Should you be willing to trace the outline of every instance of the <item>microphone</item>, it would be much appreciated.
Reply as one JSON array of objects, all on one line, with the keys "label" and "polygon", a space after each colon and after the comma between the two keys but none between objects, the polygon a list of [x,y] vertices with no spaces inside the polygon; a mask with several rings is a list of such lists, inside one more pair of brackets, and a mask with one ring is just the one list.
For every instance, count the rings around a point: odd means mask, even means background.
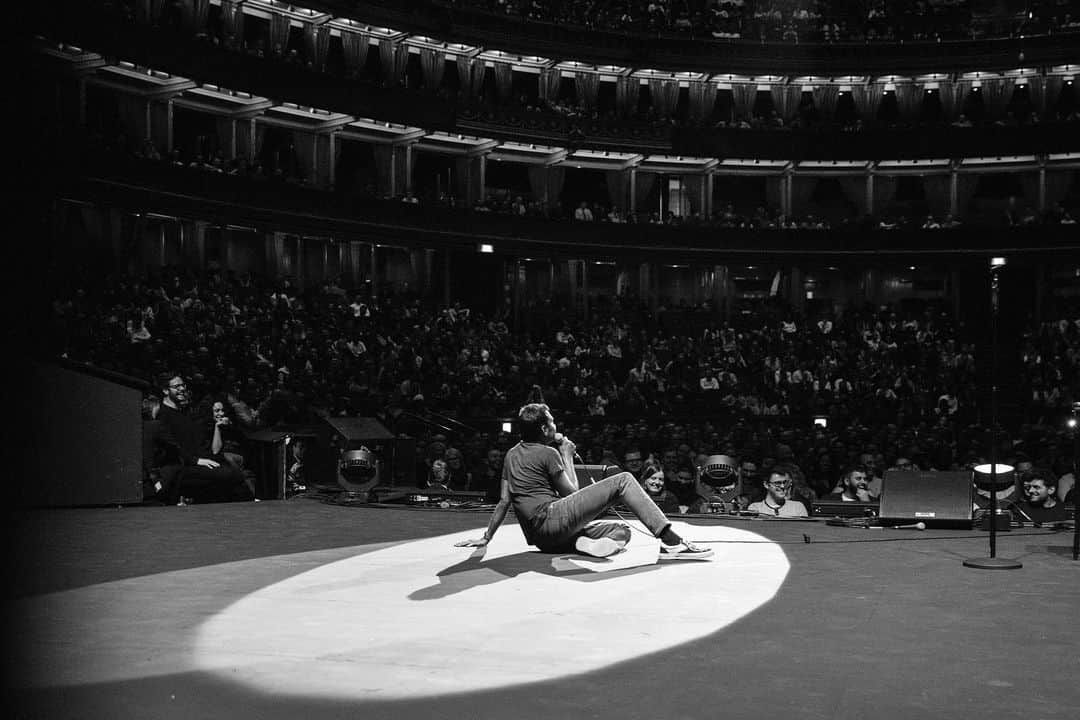
[{"label": "microphone", "polygon": [[925,523],[921,521],[913,524],[901,525],[895,526],[895,529],[913,529],[921,531],[925,529],[926,527]]},{"label": "microphone", "polygon": [[[554,443],[559,446],[562,446],[567,439],[562,433],[556,432],[554,436]],[[584,462],[579,454],[575,451],[574,455],[574,459],[580,464],[584,464]]]}]

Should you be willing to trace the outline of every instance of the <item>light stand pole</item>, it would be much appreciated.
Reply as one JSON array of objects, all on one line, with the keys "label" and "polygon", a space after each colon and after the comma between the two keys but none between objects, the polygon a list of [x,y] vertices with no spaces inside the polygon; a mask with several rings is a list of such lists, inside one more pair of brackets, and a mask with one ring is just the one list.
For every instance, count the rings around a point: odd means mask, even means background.
[{"label": "light stand pole", "polygon": [[[997,477],[999,470],[1012,473],[1013,467],[997,464],[998,444],[998,331],[999,295],[999,271],[1005,264],[1005,258],[992,258],[990,263],[991,277],[991,416],[991,440],[989,473],[990,477],[989,530],[989,557],[963,560],[963,566],[978,569],[1018,569],[1023,566],[1018,560],[996,557],[997,507]],[[978,466],[974,472],[986,472],[986,466]]]}]

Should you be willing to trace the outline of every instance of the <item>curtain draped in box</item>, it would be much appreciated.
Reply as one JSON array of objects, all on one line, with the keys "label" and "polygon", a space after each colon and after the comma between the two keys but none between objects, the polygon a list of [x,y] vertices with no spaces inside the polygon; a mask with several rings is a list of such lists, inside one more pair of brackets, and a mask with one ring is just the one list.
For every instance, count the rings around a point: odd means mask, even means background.
[{"label": "curtain draped in box", "polygon": [[575,74],[575,87],[577,102],[589,110],[596,108],[600,81],[600,76],[596,73],[587,73],[579,72]]},{"label": "curtain draped in box", "polygon": [[344,32],[341,35],[345,68],[351,74],[356,74],[360,72],[363,67],[365,59],[362,55],[362,51],[367,49],[366,39],[358,33]]},{"label": "curtain draped in box", "polygon": [[737,120],[751,120],[753,108],[756,99],[757,89],[756,84],[748,83],[737,83],[732,86],[732,90],[735,118]]},{"label": "curtain draped in box", "polygon": [[834,115],[839,96],[839,87],[833,84],[816,86],[812,92],[815,107],[823,118],[832,118]]},{"label": "curtain draped in box", "polygon": [[279,13],[274,13],[270,15],[269,38],[269,50],[272,55],[279,56],[286,54],[290,28],[290,21],[288,17]]},{"label": "curtain draped in box", "polygon": [[689,111],[690,119],[695,122],[706,122],[712,117],[716,96],[717,86],[710,82],[692,82],[689,89]]},{"label": "curtain draped in box", "polygon": [[852,93],[853,102],[860,117],[864,123],[871,123],[876,119],[884,94],[884,85],[877,83],[868,83],[866,84],[853,86]]},{"label": "curtain draped in box", "polygon": [[627,76],[623,76],[616,79],[616,108],[619,115],[623,117],[628,117],[636,113],[639,99],[640,82],[638,78]]},{"label": "curtain draped in box", "polygon": [[770,88],[770,93],[774,107],[778,115],[785,123],[791,121],[797,114],[801,97],[801,88],[797,85],[775,85]]},{"label": "curtain draped in box", "polygon": [[325,25],[316,25],[308,23],[304,27],[304,33],[307,58],[317,70],[322,71],[325,67],[330,41],[330,28]]},{"label": "curtain draped in box", "polygon": [[437,90],[441,87],[445,71],[445,58],[442,52],[437,51],[425,48],[421,50],[420,57],[422,72],[424,83],[426,88],[433,91]]}]

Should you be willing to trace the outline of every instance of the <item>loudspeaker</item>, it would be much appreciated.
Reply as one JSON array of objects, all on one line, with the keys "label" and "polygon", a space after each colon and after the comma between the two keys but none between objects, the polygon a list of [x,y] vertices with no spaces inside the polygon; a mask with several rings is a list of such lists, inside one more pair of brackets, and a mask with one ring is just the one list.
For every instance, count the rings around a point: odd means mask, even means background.
[{"label": "loudspeaker", "polygon": [[620,472],[620,467],[600,464],[574,464],[575,474],[578,481],[579,488],[583,488],[605,478]]},{"label": "loudspeaker", "polygon": [[960,527],[971,529],[973,522],[973,477],[971,471],[943,472],[919,472],[887,470],[883,478],[879,517],[883,524],[909,524],[921,521],[929,527]]},{"label": "loudspeaker", "polygon": [[13,474],[7,488],[14,495],[13,504],[28,506],[80,506],[142,503],[143,441],[141,407],[143,394],[136,379],[97,369],[41,364],[29,368],[14,381],[22,384],[24,408],[15,408],[11,420],[25,436],[13,441],[10,449],[22,456],[22,472]]}]

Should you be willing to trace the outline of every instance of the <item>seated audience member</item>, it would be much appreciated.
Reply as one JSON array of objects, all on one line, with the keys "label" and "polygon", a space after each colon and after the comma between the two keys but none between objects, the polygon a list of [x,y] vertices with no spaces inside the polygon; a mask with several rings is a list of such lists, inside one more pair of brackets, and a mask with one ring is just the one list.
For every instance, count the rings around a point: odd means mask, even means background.
[{"label": "seated audience member", "polygon": [[829,497],[830,500],[846,502],[875,502],[878,498],[870,493],[868,475],[862,466],[855,466],[845,470],[841,477],[841,491],[832,493]]},{"label": "seated audience member", "polygon": [[210,447],[212,459],[231,466],[242,473],[245,483],[257,501],[253,474],[245,466],[243,451],[244,437],[229,413],[227,404],[220,400],[216,400],[211,404],[212,434]]},{"label": "seated audience member", "polygon": [[674,473],[663,470],[665,477],[665,486],[677,497],[680,512],[687,512],[689,507],[694,504],[698,497],[695,480],[695,472],[693,466],[688,463],[680,463]]},{"label": "seated audience member", "polygon": [[213,459],[206,424],[189,412],[190,397],[186,382],[177,373],[163,373],[158,383],[164,394],[161,408],[158,413],[158,428],[157,441],[170,448],[181,466],[177,473],[176,481],[169,489],[167,501],[181,504],[188,498],[199,501],[252,499],[252,493],[241,471],[225,462]]},{"label": "seated audience member", "polygon": [[641,477],[644,467],[644,460],[642,452],[638,447],[630,447],[625,451],[623,459],[623,469],[631,473],[636,477]]},{"label": "seated audience member", "polygon": [[658,507],[666,514],[674,514],[679,513],[679,499],[673,492],[665,487],[664,473],[657,465],[645,466],[641,476],[641,483],[646,492]]},{"label": "seated audience member", "polygon": [[503,452],[497,448],[490,448],[487,452],[484,459],[472,472],[472,481],[473,489],[483,491],[485,495],[485,500],[491,502],[497,502],[499,494],[504,458]]},{"label": "seated audience member", "polygon": [[158,442],[159,432],[159,423],[157,419],[162,403],[160,397],[153,395],[147,395],[142,402],[143,437],[144,491],[144,499],[148,500],[152,498],[164,499],[169,495],[169,488],[175,481],[176,472],[181,468],[176,461],[169,459],[168,449]]},{"label": "seated audience member", "polygon": [[453,490],[470,490],[477,489],[472,487],[472,474],[465,469],[463,453],[457,448],[450,447],[445,450],[444,457],[446,463],[447,477],[447,486]]},{"label": "seated audience member", "polygon": [[450,490],[449,481],[449,473],[446,461],[441,459],[435,459],[432,463],[428,471],[425,487],[429,489],[442,490]]},{"label": "seated audience member", "polygon": [[1056,497],[1056,481],[1051,473],[1041,469],[1033,469],[1027,473],[1023,479],[1023,484],[1025,499],[1012,507],[1022,518],[1038,524],[1066,521],[1068,517],[1067,505]]},{"label": "seated audience member", "polygon": [[764,483],[766,496],[762,501],[751,504],[748,509],[763,516],[772,517],[808,517],[809,514],[805,505],[797,500],[791,500],[787,497],[792,484],[790,471],[782,467],[777,467],[772,470],[769,477]]}]

